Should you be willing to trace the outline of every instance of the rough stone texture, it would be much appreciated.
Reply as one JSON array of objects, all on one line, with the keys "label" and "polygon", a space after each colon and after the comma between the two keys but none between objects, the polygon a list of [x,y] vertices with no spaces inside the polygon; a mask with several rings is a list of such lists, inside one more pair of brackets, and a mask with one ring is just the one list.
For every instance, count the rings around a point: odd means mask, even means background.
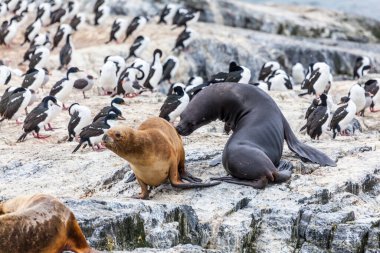
[{"label": "rough stone texture", "polygon": [[[62,112],[54,122],[54,126],[60,127],[46,141],[29,138],[22,144],[15,143],[22,130],[12,122],[4,122],[1,127],[0,138],[0,200],[8,199],[21,194],[46,193],[58,196],[73,210],[91,245],[100,250],[118,250],[124,252],[251,252],[380,252],[380,214],[379,119],[379,114],[366,112],[366,118],[358,118],[364,130],[351,137],[338,136],[336,140],[331,140],[331,133],[324,133],[319,141],[312,141],[297,131],[304,123],[303,117],[312,97],[298,98],[299,90],[296,86],[294,91],[270,93],[281,109],[298,137],[304,142],[322,150],[337,161],[338,167],[330,168],[302,162],[285,147],[283,158],[295,164],[290,182],[278,185],[270,185],[264,190],[257,190],[247,187],[223,183],[213,188],[185,190],[174,189],[168,183],[153,189],[150,200],[140,201],[129,198],[140,191],[137,183],[125,183],[131,172],[125,161],[108,151],[95,153],[88,149],[71,154],[76,144],[61,141],[67,134],[66,126],[69,118],[67,112]],[[324,60],[331,66],[335,75],[351,75],[354,58],[360,55],[369,55],[374,63],[374,71],[379,70],[380,56],[380,46],[376,44],[365,44],[329,39],[297,38],[223,26],[223,19],[215,24],[198,23],[192,26],[199,36],[185,53],[179,55],[180,65],[175,81],[186,81],[191,74],[198,74],[207,77],[216,72],[227,70],[227,64],[232,60],[237,60],[251,69],[255,81],[261,64],[269,60],[279,60],[286,70],[299,60],[305,65],[313,61]],[[213,122],[184,139],[186,154],[187,168],[192,174],[205,180],[211,177],[226,175],[222,165],[210,169],[208,162],[221,153],[228,138],[223,132],[223,123]],[[125,55],[134,38],[128,39],[125,44],[104,44],[108,37],[114,16],[108,19],[105,25],[97,28],[87,25],[72,37],[75,45],[73,64],[97,76],[105,56],[116,54]],[[123,112],[127,119],[126,124],[136,127],[148,117],[157,115],[165,96],[147,93],[129,101]],[[149,61],[155,48],[160,47],[167,57],[180,30],[172,31],[170,27],[157,25],[151,22],[140,33],[148,36],[153,40],[141,57]],[[91,99],[83,100],[81,93],[73,93],[68,102],[78,102],[91,108],[93,113],[109,103],[110,98],[97,96],[95,88]],[[335,81],[330,92],[335,102],[349,90],[354,81]],[[63,77],[63,73],[55,70],[58,65],[58,51],[53,51],[49,66],[51,75],[47,88]],[[27,46],[20,48],[8,50],[4,58],[15,68]],[[147,0],[141,5],[135,4],[135,8],[146,8],[146,13],[153,13],[159,6],[159,2],[152,6]],[[219,5],[212,1],[213,19],[222,18],[213,10]],[[19,85],[22,79],[14,76],[9,85]],[[203,1],[188,1],[188,4],[203,4]],[[137,10],[126,14],[130,17],[138,14]],[[16,39],[17,43],[23,42],[21,33]],[[49,31],[54,32],[57,27],[51,27]],[[319,21],[309,21],[317,26]],[[264,10],[278,7],[263,7]],[[46,89],[37,96],[47,93]],[[285,18],[291,18],[288,11]],[[360,28],[356,33],[361,36]],[[315,10],[309,13],[323,12]],[[6,87],[0,87],[2,93]]]},{"label": "rough stone texture", "polygon": [[159,12],[165,3],[177,3],[180,5],[201,11],[200,21],[214,23],[227,26],[238,27],[246,29],[288,36],[296,36],[314,38],[328,38],[345,41],[368,42],[380,42],[380,21],[372,19],[360,17],[324,10],[322,11],[316,8],[310,7],[298,7],[283,5],[259,5],[244,3],[239,1],[221,0],[176,0],[146,1],[136,0],[132,2],[125,0],[114,0],[110,2],[113,13],[119,15],[135,15],[139,14],[150,15],[154,15]]}]

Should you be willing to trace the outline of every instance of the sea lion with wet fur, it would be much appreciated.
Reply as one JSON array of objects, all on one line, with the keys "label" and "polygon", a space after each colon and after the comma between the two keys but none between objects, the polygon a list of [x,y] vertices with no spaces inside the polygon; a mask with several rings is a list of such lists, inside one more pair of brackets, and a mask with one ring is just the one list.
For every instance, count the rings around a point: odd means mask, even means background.
[{"label": "sea lion with wet fur", "polygon": [[43,253],[70,251],[77,253],[94,253],[99,251],[90,248],[77,222],[73,213],[62,203],[57,199],[51,196],[42,194],[36,194],[38,195],[17,197],[13,199],[0,203],[0,252],[3,253],[7,252],[18,253],[36,252]]},{"label": "sea lion with wet fur", "polygon": [[289,164],[280,163],[283,150],[284,139],[287,142],[289,149],[297,154],[301,159],[325,166],[336,166],[335,162],[321,152],[301,142],[297,139],[279,108],[273,99],[263,91],[255,86],[251,85],[232,83],[222,83],[205,88],[194,97],[181,115],[181,119],[176,130],[183,136],[189,135],[198,128],[218,119],[226,123],[233,133],[225,146],[222,157],[223,166],[232,177],[213,178],[216,180],[251,186],[255,188],[264,188],[269,181],[281,183],[288,180],[291,176],[291,172],[279,168],[290,167]]},{"label": "sea lion with wet fur", "polygon": [[[201,180],[191,175],[185,171],[185,154],[182,140],[172,125],[162,118],[157,117],[153,117],[142,123],[138,129],[134,129],[125,125],[119,125],[111,128],[103,138],[106,147],[129,162],[134,173],[141,188],[141,193],[136,198],[146,199],[149,195],[148,186],[158,186],[169,180],[172,186],[182,188],[208,187],[217,185],[220,182],[206,183],[201,183]],[[183,182],[184,179],[189,182]]]}]

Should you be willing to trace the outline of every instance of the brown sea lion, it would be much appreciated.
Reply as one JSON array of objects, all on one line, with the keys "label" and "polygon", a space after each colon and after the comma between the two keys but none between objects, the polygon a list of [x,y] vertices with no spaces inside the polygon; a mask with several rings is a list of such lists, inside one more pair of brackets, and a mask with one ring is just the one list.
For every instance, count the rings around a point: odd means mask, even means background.
[{"label": "brown sea lion", "polygon": [[77,222],[73,213],[62,203],[57,198],[43,194],[36,194],[38,195],[17,197],[13,199],[0,203],[0,253],[51,253],[62,252],[68,250],[77,253],[94,253],[99,251],[90,248]]},{"label": "brown sea lion", "polygon": [[335,162],[321,152],[299,141],[293,132],[278,106],[272,98],[258,87],[252,85],[233,83],[222,83],[207,87],[201,91],[194,97],[181,115],[181,119],[177,127],[179,134],[187,136],[200,127],[218,119],[224,122],[233,132],[224,148],[222,162],[225,169],[231,176],[214,179],[237,184],[252,186],[256,188],[264,188],[268,182],[284,182],[291,177],[290,171],[283,171],[277,168],[292,167],[287,163],[280,163],[285,139],[290,150],[294,152],[304,160],[319,164],[323,166],[336,166]]},{"label": "brown sea lion", "polygon": [[[154,117],[143,122],[137,130],[123,125],[119,125],[111,128],[103,138],[106,147],[129,162],[134,173],[141,187],[141,194],[136,198],[147,199],[149,194],[148,186],[157,186],[162,184],[169,179],[172,186],[180,188],[211,187],[217,184],[213,183],[201,183],[200,179],[196,178],[185,171],[185,154],[182,140],[173,126],[163,119],[158,117]],[[182,180],[188,181],[188,183],[183,182]]]}]

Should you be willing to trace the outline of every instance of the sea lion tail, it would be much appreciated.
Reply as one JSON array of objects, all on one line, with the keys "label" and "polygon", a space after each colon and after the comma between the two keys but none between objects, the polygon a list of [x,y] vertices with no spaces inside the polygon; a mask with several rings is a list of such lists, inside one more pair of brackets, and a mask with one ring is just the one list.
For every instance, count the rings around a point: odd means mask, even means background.
[{"label": "sea lion tail", "polygon": [[302,158],[303,158],[311,162],[319,164],[323,166],[330,166],[335,167],[336,163],[326,155],[320,151],[314,148],[299,141],[293,132],[289,124],[283,115],[283,119],[285,139],[290,150],[292,151]]}]

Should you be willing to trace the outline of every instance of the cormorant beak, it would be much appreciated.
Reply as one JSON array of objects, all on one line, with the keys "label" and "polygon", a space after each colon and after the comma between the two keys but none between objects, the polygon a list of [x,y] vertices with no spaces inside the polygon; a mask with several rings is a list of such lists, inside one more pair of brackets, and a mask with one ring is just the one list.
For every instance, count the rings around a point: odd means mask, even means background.
[{"label": "cormorant beak", "polygon": [[127,119],[122,116],[118,116],[117,119],[120,120],[125,120]]}]

